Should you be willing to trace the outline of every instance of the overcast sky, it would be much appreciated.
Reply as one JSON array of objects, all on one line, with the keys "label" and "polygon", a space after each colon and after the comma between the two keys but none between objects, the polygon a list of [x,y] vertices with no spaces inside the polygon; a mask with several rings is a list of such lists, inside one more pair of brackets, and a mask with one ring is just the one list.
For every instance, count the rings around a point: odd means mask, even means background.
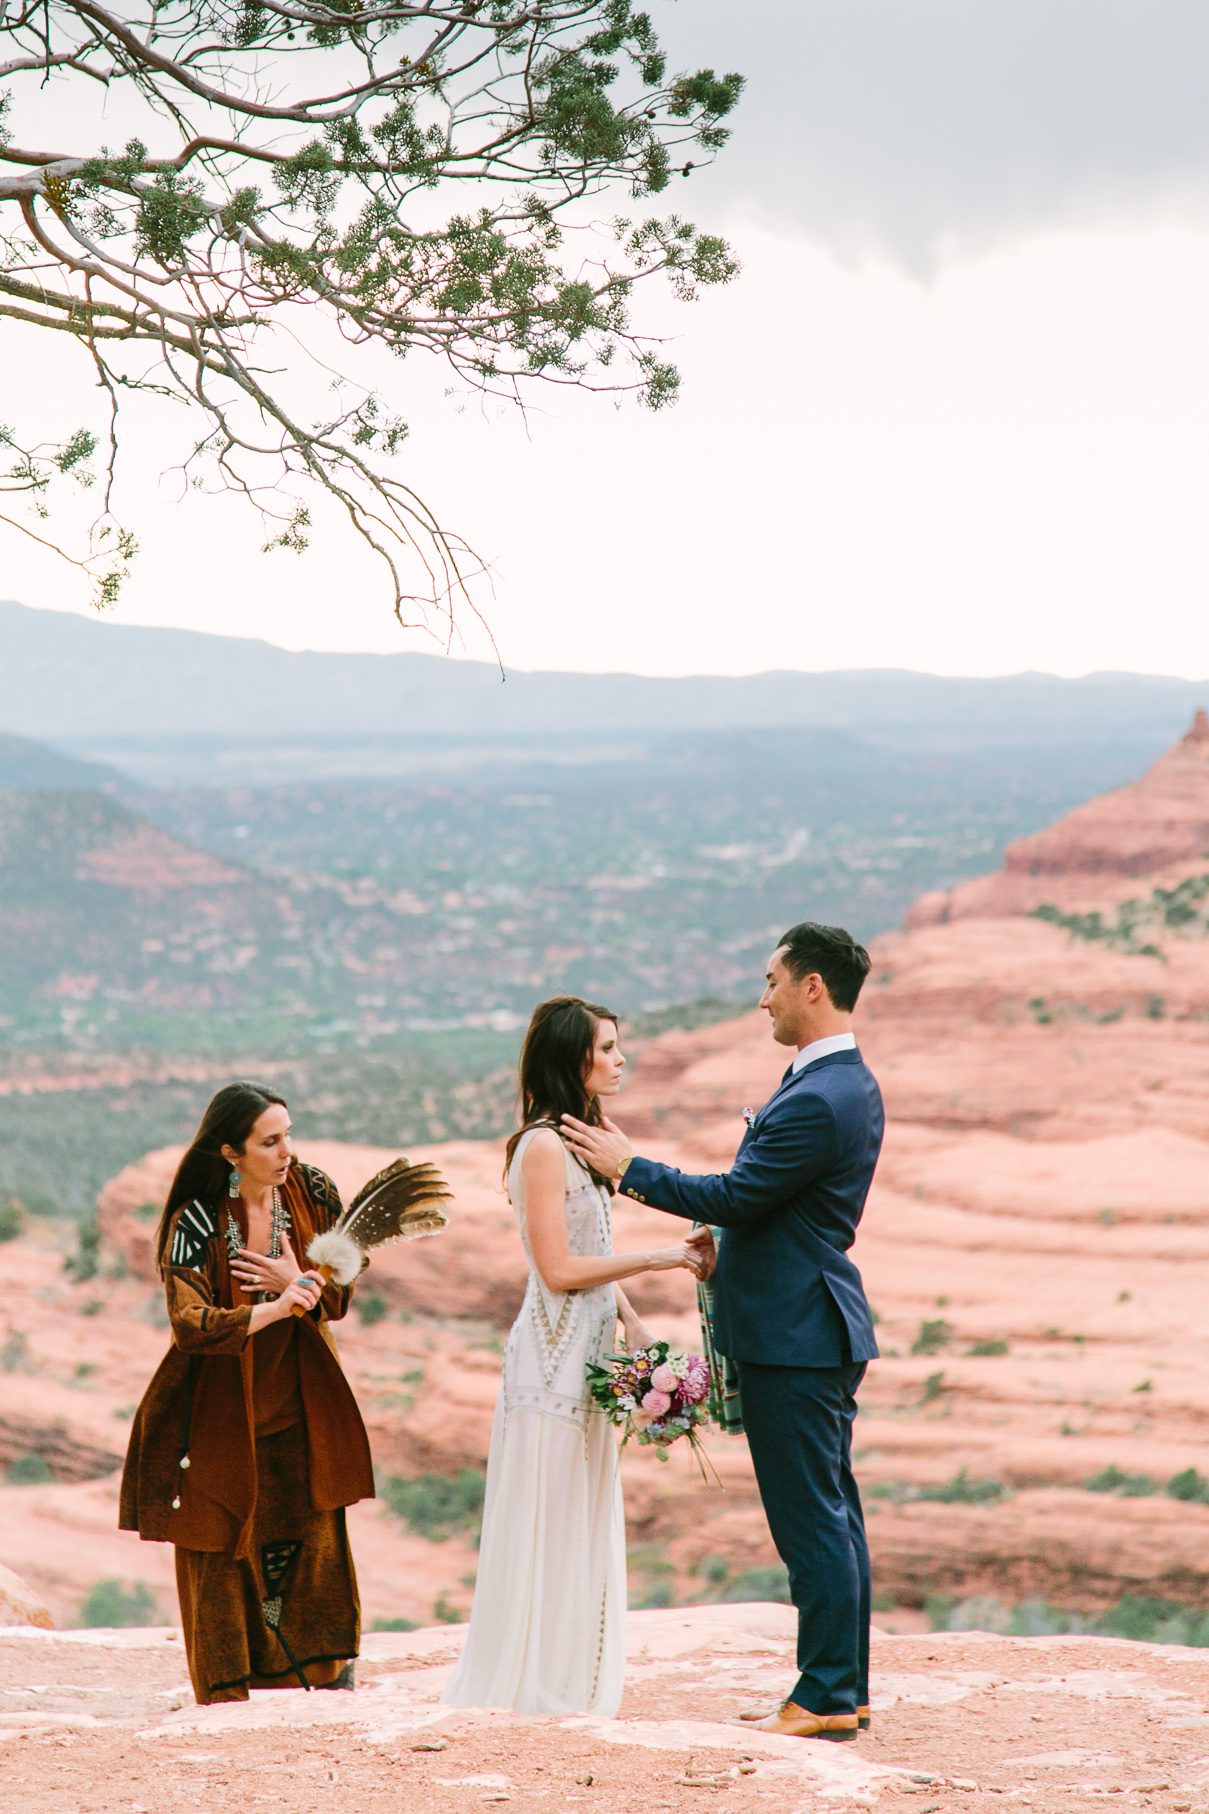
[{"label": "overcast sky", "polygon": [[[743,672],[769,667],[905,666],[950,673],[1140,671],[1209,676],[1207,490],[1209,483],[1209,6],[1198,0],[652,0],[675,61],[743,70],[750,82],[730,147],[714,169],[675,189],[674,206],[729,234],[745,263],[741,280],[691,308],[646,305],[647,319],[673,334],[686,385],[678,407],[654,418],[633,405],[554,392],[526,422],[451,404],[437,375],[403,367],[398,405],[412,425],[413,482],[495,564],[496,596],[487,609],[506,661],[518,667]],[[420,648],[390,622],[370,566],[341,543],[297,558],[258,554],[259,534],[234,511],[156,485],[152,416],[140,461],[142,554],[121,618],[255,635],[293,647]],[[62,353],[0,326],[1,417],[19,422],[89,378]],[[56,608],[85,607],[67,570],[0,528],[0,593]],[[486,655],[486,639],[468,624],[463,652]]]}]

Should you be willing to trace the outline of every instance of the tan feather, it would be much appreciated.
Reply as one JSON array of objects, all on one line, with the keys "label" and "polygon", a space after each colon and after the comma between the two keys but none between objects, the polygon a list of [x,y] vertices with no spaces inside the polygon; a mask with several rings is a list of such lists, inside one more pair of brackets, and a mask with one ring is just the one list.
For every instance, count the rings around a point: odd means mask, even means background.
[{"label": "tan feather", "polygon": [[400,1240],[405,1241],[437,1234],[447,1225],[448,1217],[444,1206],[452,1200],[452,1193],[437,1168],[426,1162],[416,1164],[399,1157],[363,1185],[335,1226],[343,1234],[354,1240],[363,1250]]}]

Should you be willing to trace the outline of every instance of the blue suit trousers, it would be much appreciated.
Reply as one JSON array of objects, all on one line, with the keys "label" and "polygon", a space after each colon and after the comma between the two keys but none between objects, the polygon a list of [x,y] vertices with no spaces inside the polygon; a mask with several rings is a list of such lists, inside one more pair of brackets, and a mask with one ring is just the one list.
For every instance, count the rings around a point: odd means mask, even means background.
[{"label": "blue suit trousers", "polygon": [[788,1571],[792,1601],[798,1613],[797,1684],[788,1697],[816,1714],[850,1713],[869,1700],[870,1567],[860,1496],[852,1470],[852,1431],[857,1408],[855,1395],[866,1370],[864,1363],[825,1368],[781,1367],[739,1361],[738,1366],[744,1423],[762,1502],[776,1548]]}]

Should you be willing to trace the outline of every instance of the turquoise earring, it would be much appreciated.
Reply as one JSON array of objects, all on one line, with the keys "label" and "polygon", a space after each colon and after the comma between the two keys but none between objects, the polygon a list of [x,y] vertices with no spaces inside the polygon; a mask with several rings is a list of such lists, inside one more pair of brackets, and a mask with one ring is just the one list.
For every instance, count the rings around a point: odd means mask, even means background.
[{"label": "turquoise earring", "polygon": [[228,1194],[231,1199],[236,1199],[240,1196],[241,1175],[238,1169],[232,1168],[229,1174]]}]

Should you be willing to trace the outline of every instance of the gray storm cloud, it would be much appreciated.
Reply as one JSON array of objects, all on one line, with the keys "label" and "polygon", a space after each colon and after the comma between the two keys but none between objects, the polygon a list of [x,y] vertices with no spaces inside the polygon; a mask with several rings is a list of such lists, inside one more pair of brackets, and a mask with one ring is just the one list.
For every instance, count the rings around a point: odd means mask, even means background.
[{"label": "gray storm cloud", "polygon": [[1209,221],[1209,4],[1204,0],[682,0],[653,12],[674,61],[742,70],[749,82],[730,145],[715,168],[684,187],[684,206],[697,217],[706,201],[730,203],[852,255],[880,253],[924,276],[943,259],[1052,224],[1165,213]]}]

